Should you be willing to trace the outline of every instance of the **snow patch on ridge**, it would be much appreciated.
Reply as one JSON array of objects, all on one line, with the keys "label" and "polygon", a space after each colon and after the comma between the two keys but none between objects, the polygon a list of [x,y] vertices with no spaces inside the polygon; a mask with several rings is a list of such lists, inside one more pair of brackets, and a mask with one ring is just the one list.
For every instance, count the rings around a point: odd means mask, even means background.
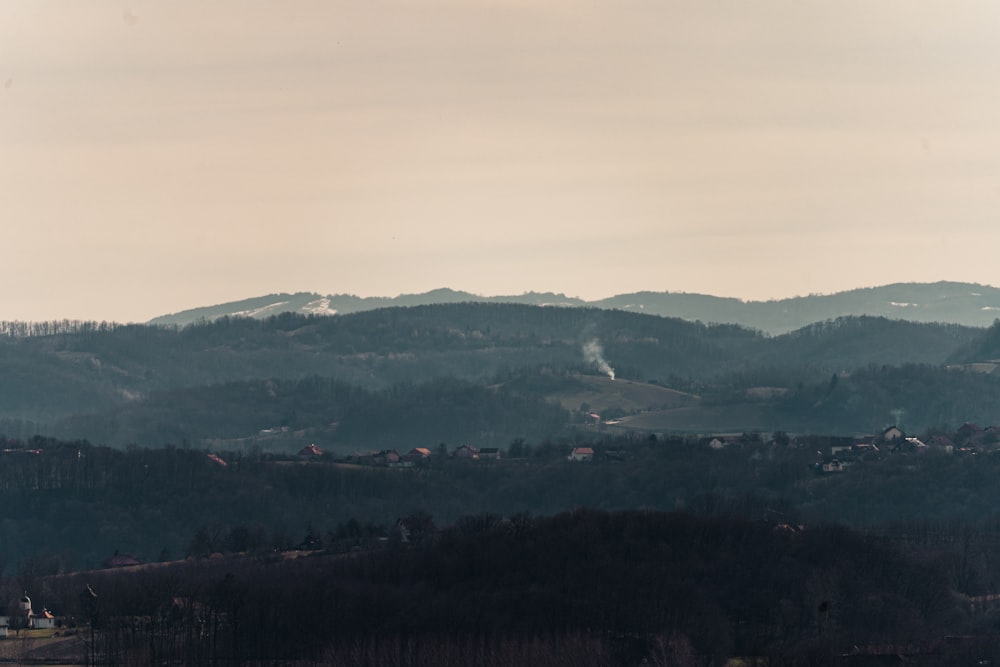
[{"label": "snow patch on ridge", "polygon": [[241,317],[261,317],[272,313],[288,303],[288,301],[281,301],[269,305],[254,309],[245,310],[232,313],[232,316]]},{"label": "snow patch on ridge", "polygon": [[311,301],[301,307],[301,311],[311,314],[318,315],[335,315],[338,311],[330,307],[331,301],[329,297],[324,297],[317,300]]}]

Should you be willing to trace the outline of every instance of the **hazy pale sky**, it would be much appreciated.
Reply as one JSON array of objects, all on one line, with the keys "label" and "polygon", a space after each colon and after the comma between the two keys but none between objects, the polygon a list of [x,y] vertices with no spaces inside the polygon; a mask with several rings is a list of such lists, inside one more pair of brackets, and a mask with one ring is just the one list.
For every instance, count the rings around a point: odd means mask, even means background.
[{"label": "hazy pale sky", "polygon": [[550,290],[590,299],[639,290],[698,292],[759,300],[904,281],[964,280],[1000,286],[1000,7],[994,0],[843,0],[836,2],[745,0],[146,0],[0,0],[0,231],[3,244],[0,319],[109,319],[140,322],[163,313],[280,291],[393,295],[447,287],[488,295]]}]

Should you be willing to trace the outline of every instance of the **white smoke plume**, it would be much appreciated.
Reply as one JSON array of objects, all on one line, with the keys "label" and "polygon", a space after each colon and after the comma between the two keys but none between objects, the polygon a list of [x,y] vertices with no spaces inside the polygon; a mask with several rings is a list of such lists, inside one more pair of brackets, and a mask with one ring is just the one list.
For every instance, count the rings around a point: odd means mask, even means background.
[{"label": "white smoke plume", "polygon": [[584,344],[582,350],[584,358],[588,363],[592,364],[601,372],[607,375],[611,380],[615,380],[615,371],[604,358],[603,353],[603,349],[600,343],[597,339],[593,339]]}]

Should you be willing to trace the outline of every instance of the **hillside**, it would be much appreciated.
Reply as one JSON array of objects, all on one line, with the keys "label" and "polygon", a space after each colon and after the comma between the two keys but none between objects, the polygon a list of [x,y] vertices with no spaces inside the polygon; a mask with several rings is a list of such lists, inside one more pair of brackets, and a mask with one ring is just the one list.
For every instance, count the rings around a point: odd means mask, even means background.
[{"label": "hillside", "polygon": [[[801,400],[823,390],[832,375],[847,377],[873,366],[941,365],[984,344],[991,330],[864,317],[833,320],[774,337],[732,325],[713,325],[614,310],[465,302],[452,304],[387,308],[334,317],[285,314],[267,319],[225,318],[177,329],[143,325],[100,327],[70,324],[47,334],[0,337],[0,432],[21,437],[41,432],[114,444],[240,443],[298,450],[309,439],[340,448],[386,444],[408,433],[424,442],[463,441],[504,444],[509,438],[544,439],[587,424],[589,411],[620,420],[618,427],[665,431],[808,428],[813,419],[835,432],[880,428],[894,406],[874,411],[892,398],[874,398],[869,406],[852,396],[837,418]],[[946,397],[970,392],[924,388],[905,408],[915,415],[948,415],[962,423],[961,409],[939,405]],[[989,411],[993,389],[981,386],[966,409],[988,423],[1000,420]],[[259,431],[285,426],[295,436],[258,442]],[[349,401],[328,401],[323,387],[332,387]],[[967,382],[959,375],[950,375],[946,382]],[[616,381],[600,381],[613,371]],[[550,408],[560,404],[561,417]]]},{"label": "hillside", "polygon": [[[703,518],[680,513],[575,511],[546,517],[469,514],[441,531],[424,514],[408,517],[407,543],[397,538],[384,547],[343,555],[314,550],[298,558],[236,556],[172,563],[153,570],[69,574],[38,582],[53,607],[87,617],[76,592],[90,587],[99,594],[103,619],[94,640],[109,664],[187,664],[216,662],[286,665],[409,665],[630,667],[634,665],[727,664],[752,660],[792,666],[839,663],[819,661],[818,656],[850,655],[858,659],[906,653],[907,659],[938,658],[949,664],[984,664],[996,654],[994,629],[975,625],[962,599],[950,590],[947,568],[939,562],[928,564],[897,546],[840,527],[819,525],[802,529],[732,517]],[[977,632],[982,640],[956,645],[945,637]],[[159,623],[136,624],[143,616],[167,619]],[[307,615],[277,612],[295,608],[309,609]]]},{"label": "hillside", "polygon": [[[452,304],[387,308],[334,317],[285,314],[266,319],[225,318],[179,328],[138,325],[107,327],[68,324],[45,334],[0,337],[0,432],[24,438],[39,432],[112,444],[214,443],[218,446],[275,446],[287,452],[314,438],[331,447],[384,446],[409,434],[422,443],[469,441],[504,444],[511,438],[539,440],[590,425],[590,411],[618,421],[615,427],[664,432],[761,429],[823,429],[837,433],[881,429],[895,408],[905,409],[918,429],[972,419],[1000,423],[991,379],[933,371],[960,358],[972,363],[992,349],[993,330],[869,317],[842,318],[773,337],[732,325],[710,325],[617,310],[465,302]],[[868,369],[902,369],[902,376],[922,379],[901,387],[888,371],[872,374]],[[832,376],[862,378],[827,396]],[[258,432],[283,427],[291,436],[261,440]],[[942,385],[927,385],[925,376]]]}]

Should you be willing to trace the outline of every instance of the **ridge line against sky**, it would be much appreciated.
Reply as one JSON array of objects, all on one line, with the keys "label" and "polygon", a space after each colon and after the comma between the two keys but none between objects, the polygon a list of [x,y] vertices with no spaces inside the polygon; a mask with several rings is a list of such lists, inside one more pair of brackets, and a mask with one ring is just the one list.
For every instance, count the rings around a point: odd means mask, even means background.
[{"label": "ridge line against sky", "polygon": [[198,2],[32,0],[0,4],[0,237],[4,242],[4,280],[0,281],[0,319],[99,319],[140,322],[167,312],[276,292],[352,293],[361,296],[414,293],[454,284],[482,296],[550,290],[590,301],[641,290],[700,293],[764,300],[900,282],[1000,283],[990,249],[1000,247],[1000,6],[987,1],[701,2],[522,0],[221,0]]}]

